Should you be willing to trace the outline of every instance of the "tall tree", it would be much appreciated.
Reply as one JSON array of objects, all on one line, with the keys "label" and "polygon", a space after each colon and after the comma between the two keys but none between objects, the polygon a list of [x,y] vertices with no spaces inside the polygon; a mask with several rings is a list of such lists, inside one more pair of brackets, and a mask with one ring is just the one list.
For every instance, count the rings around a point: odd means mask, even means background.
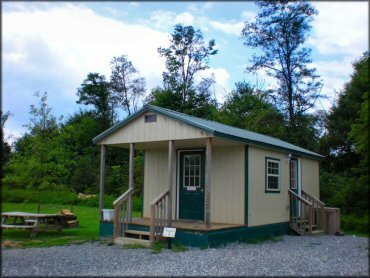
[{"label": "tall tree", "polygon": [[111,62],[111,69],[112,71],[110,84],[113,92],[113,96],[116,104],[121,105],[124,111],[125,111],[130,115],[137,110],[140,101],[145,94],[145,89],[146,83],[143,77],[138,76],[138,71],[128,59],[126,55],[123,55],[119,57],[114,57]]},{"label": "tall tree", "polygon": [[153,104],[182,112],[189,113],[196,116],[209,116],[215,112],[217,102],[213,99],[211,92],[212,85],[214,84],[214,76],[207,78],[202,78],[200,73],[209,68],[209,58],[217,53],[215,46],[215,40],[210,40],[207,44],[204,40],[203,33],[199,30],[194,30],[193,26],[185,26],[181,24],[176,24],[173,32],[170,37],[170,46],[167,48],[160,47],[158,50],[159,54],[166,59],[166,65],[167,71],[163,73],[163,88],[155,88],[152,92],[148,99]]},{"label": "tall tree", "polygon": [[110,86],[108,81],[107,83],[105,76],[97,73],[89,73],[77,91],[77,95],[79,98],[77,102],[78,104],[91,105],[94,107],[94,113],[98,116],[101,128],[101,132],[106,129],[113,124],[114,117],[113,104],[113,100],[109,88]]},{"label": "tall tree", "polygon": [[273,77],[277,80],[279,85],[275,92],[276,97],[287,117],[289,124],[288,130],[292,135],[298,132],[299,121],[306,112],[313,108],[317,99],[321,96],[320,92],[322,85],[321,81],[316,73],[316,69],[310,66],[311,60],[310,55],[311,49],[303,46],[311,28],[310,22],[317,11],[311,4],[306,1],[292,1],[283,0],[281,1],[259,1],[255,4],[261,9],[253,22],[246,22],[242,32],[245,46],[255,48],[260,50],[259,54],[253,54],[251,61],[251,66],[247,67],[247,72],[256,72],[260,70],[265,70],[269,76]]},{"label": "tall tree", "polygon": [[219,118],[220,121],[226,124],[253,131],[283,139],[285,136],[285,128],[284,117],[280,112],[269,100],[267,93],[257,89],[248,83],[244,81],[235,84],[235,89],[227,95],[225,101],[220,109]]}]

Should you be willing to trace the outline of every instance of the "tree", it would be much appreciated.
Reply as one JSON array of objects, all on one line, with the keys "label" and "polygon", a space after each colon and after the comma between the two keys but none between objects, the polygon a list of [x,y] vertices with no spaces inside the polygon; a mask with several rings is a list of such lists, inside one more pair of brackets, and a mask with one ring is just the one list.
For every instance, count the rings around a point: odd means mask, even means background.
[{"label": "tree", "polygon": [[[367,135],[362,128],[367,124],[361,119],[361,111],[367,110],[361,106],[366,106],[366,92],[369,92],[369,78],[368,76],[369,56],[366,52],[363,57],[358,61],[354,63],[354,71],[349,82],[345,84],[344,89],[339,95],[337,102],[333,106],[330,113],[327,118],[327,122],[328,136],[327,143],[330,149],[330,157],[329,157],[332,170],[337,172],[350,171],[360,163],[361,156],[359,152],[356,152],[356,146],[361,148],[362,144],[358,141],[362,141],[366,144],[366,139]],[[360,139],[362,135],[365,139]],[[366,118],[365,113],[362,117]],[[349,136],[352,130],[352,136]],[[356,132],[356,130],[361,132]]]},{"label": "tree", "polygon": [[4,178],[3,177],[3,168],[6,163],[8,163],[11,157],[11,148],[9,144],[5,141],[4,136],[4,127],[6,122],[10,116],[12,114],[8,111],[3,114],[1,110],[1,132],[0,136],[1,138],[1,149],[0,168],[0,179]]},{"label": "tree", "polygon": [[197,74],[202,71],[209,68],[208,64],[210,56],[217,54],[217,50],[214,49],[215,45],[215,40],[210,40],[207,46],[205,45],[203,35],[200,30],[196,30],[191,26],[184,26],[180,24],[175,25],[174,31],[171,35],[169,48],[158,48],[158,51],[161,56],[166,58],[166,67],[168,71],[163,73],[163,80],[165,88],[181,94],[182,101],[186,102],[189,96],[189,92],[192,88],[194,84],[194,80]]},{"label": "tree", "polygon": [[124,111],[125,111],[130,115],[137,110],[139,102],[145,94],[145,85],[146,87],[145,78],[137,76],[138,72],[126,55],[123,55],[119,57],[114,57],[111,62],[111,67],[112,71],[110,84],[112,90],[114,94],[114,99],[116,103],[121,105]]},{"label": "tree", "polygon": [[97,73],[89,73],[77,91],[77,95],[79,98],[77,102],[78,104],[91,105],[95,108],[94,112],[98,117],[100,124],[100,132],[106,129],[113,123],[114,117],[114,109],[113,100],[111,94],[109,90],[110,84],[106,80],[105,76]]},{"label": "tree", "polygon": [[289,123],[288,130],[290,134],[295,134],[300,120],[305,113],[314,107],[316,100],[321,96],[320,92],[322,85],[318,75],[316,73],[316,69],[310,66],[311,61],[310,57],[311,49],[302,46],[305,42],[311,28],[310,23],[313,17],[317,12],[313,6],[305,1],[290,2],[286,0],[280,1],[260,1],[256,2],[260,10],[254,22],[246,22],[245,26],[242,31],[242,35],[246,46],[259,49],[262,54],[253,54],[251,61],[251,66],[247,67],[247,72],[256,72],[260,70],[265,70],[269,76],[275,77],[279,85],[275,93],[278,102],[281,103],[281,109],[284,111]]},{"label": "tree", "polygon": [[210,89],[215,82],[213,74],[210,78],[201,78],[201,72],[209,68],[209,58],[217,53],[214,40],[210,40],[207,45],[204,41],[203,33],[199,30],[194,30],[193,26],[184,26],[181,24],[176,24],[170,38],[170,46],[167,48],[158,48],[159,54],[166,59],[166,65],[167,71],[163,73],[163,88],[155,88],[147,100],[152,104],[201,117],[209,117],[216,111],[217,103],[213,98]]},{"label": "tree", "polygon": [[257,89],[248,83],[244,81],[235,84],[235,89],[227,95],[224,103],[220,109],[219,120],[226,124],[253,131],[283,139],[285,136],[285,132],[284,117],[274,105],[269,102],[268,95],[267,93]]}]

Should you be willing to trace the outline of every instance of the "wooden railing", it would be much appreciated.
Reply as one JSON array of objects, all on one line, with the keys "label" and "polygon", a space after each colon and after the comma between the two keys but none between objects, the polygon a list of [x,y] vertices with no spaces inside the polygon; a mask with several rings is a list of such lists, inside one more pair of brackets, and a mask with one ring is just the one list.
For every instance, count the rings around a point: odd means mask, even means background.
[{"label": "wooden railing", "polygon": [[124,231],[128,229],[128,224],[130,217],[128,207],[128,201],[130,197],[134,195],[134,189],[132,188],[126,191],[126,192],[113,202],[114,210],[114,238],[120,237],[124,235]]},{"label": "wooden railing", "polygon": [[150,214],[151,218],[150,227],[150,243],[152,244],[162,239],[163,228],[166,224],[166,222],[168,218],[166,207],[168,204],[169,190],[166,190],[160,194],[156,199],[151,202],[150,207]]},{"label": "wooden railing", "polygon": [[325,204],[321,201],[307,192],[303,190],[301,190],[301,196],[308,201],[312,203],[312,225],[316,225],[317,230],[324,230],[325,223],[324,214],[324,210]]},{"label": "wooden railing", "polygon": [[306,234],[306,228],[308,228],[308,233],[310,234],[312,233],[313,217],[312,208],[313,204],[300,196],[291,190],[289,188],[290,198],[290,225],[294,227],[297,232],[302,235]]}]

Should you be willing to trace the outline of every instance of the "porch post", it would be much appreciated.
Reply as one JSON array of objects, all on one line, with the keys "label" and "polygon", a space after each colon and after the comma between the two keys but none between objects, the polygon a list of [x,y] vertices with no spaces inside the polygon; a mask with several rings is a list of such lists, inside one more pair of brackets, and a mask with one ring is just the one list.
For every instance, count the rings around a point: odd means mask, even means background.
[{"label": "porch post", "polygon": [[206,228],[209,229],[210,227],[210,223],[211,213],[210,204],[211,190],[212,184],[211,180],[212,172],[212,138],[208,137],[210,138],[207,138],[206,153],[206,165],[205,186],[205,216]]},{"label": "porch post", "polygon": [[[130,147],[129,164],[129,189],[132,189],[134,186],[134,143],[130,143]],[[128,213],[129,218],[129,222],[132,222],[133,203],[133,196],[132,194],[129,198]]]},{"label": "porch post", "polygon": [[175,141],[171,140],[169,142],[169,146],[168,165],[168,185],[169,190],[167,214],[168,218],[168,224],[167,222],[168,227],[171,227],[172,225],[172,205],[173,181],[173,169],[174,149],[174,142]]},{"label": "porch post", "polygon": [[106,151],[106,147],[105,145],[101,145],[101,160],[100,165],[101,163],[100,172],[100,200],[99,204],[100,214],[100,221],[104,220],[103,219],[104,200],[104,196],[105,178],[106,171],[105,168],[105,161]]}]

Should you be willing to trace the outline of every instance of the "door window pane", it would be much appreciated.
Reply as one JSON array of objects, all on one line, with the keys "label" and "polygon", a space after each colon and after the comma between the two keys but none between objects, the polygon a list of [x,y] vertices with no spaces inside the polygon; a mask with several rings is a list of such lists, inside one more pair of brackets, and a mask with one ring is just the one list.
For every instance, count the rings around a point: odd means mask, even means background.
[{"label": "door window pane", "polygon": [[184,166],[183,171],[184,171],[183,186],[186,187],[198,187],[200,186],[200,182],[201,174],[200,176],[201,159],[201,155],[197,154],[191,155],[193,154],[187,154],[189,155],[184,155],[183,162]]}]

